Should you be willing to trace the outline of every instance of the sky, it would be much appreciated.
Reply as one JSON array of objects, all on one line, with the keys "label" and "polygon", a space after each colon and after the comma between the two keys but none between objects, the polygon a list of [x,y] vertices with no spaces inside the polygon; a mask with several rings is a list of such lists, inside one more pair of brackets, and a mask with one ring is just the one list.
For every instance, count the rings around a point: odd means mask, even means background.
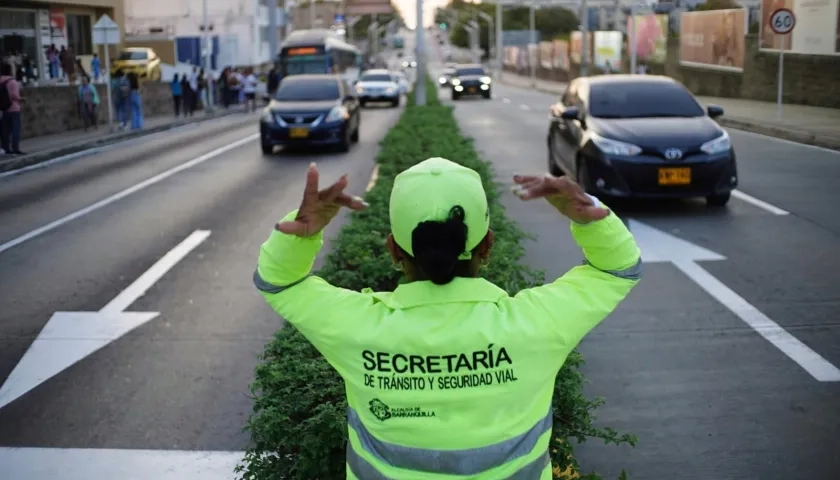
[{"label": "sky", "polygon": [[[393,3],[397,5],[404,19],[406,24],[409,28],[413,28],[416,24],[416,0],[393,0]],[[432,25],[436,8],[445,6],[448,2],[448,0],[423,0],[424,14],[423,22],[424,26],[428,26]]]}]

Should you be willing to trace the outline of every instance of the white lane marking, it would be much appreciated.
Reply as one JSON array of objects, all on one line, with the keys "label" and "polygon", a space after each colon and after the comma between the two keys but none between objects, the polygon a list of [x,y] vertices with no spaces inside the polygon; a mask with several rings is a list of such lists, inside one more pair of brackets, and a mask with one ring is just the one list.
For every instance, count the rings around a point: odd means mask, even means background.
[{"label": "white lane marking", "polygon": [[507,104],[511,103],[511,100],[509,98],[505,97],[503,98],[502,99],[503,103]]},{"label": "white lane marking", "polygon": [[229,480],[235,476],[234,469],[244,456],[244,452],[214,451],[140,450],[116,449],[69,449],[47,448],[16,448],[2,447],[0,451],[0,464],[5,472],[3,478],[10,480],[85,480],[108,479],[131,480]]},{"label": "white lane marking", "polygon": [[210,236],[211,232],[207,230],[196,230],[178,245],[168,252],[131,284],[127,287],[100,310],[104,313],[117,313],[122,312],[132,305],[135,301],[143,295],[170,270]]},{"label": "white lane marking", "polygon": [[749,136],[758,137],[763,140],[771,140],[790,145],[799,147],[803,147],[820,151],[836,155],[840,155],[840,151],[823,147],[801,143],[794,141],[771,136],[739,129],[727,126],[726,129],[735,131],[739,134],[743,134]]},{"label": "white lane marking", "polygon": [[207,161],[221,154],[239,147],[259,138],[259,134],[253,134],[226,146],[212,151],[159,174],[99,201],[93,204],[71,213],[50,223],[35,229],[14,239],[0,245],[0,254],[19,245],[97,210],[109,205],[130,195],[166,179],[171,176]]},{"label": "white lane marking", "polygon": [[523,110],[529,110],[530,108],[529,106],[522,104],[521,103],[520,108]]},{"label": "white lane marking", "polygon": [[368,184],[367,184],[365,192],[370,192],[374,187],[378,178],[379,166],[378,162],[372,172],[371,177]]},{"label": "white lane marking", "polygon": [[840,382],[840,370],[788,332],[700,266],[692,261],[673,261],[675,266],[710,295],[726,307],[760,335],[799,365],[817,380],[821,382]]},{"label": "white lane marking", "polygon": [[739,190],[735,190],[730,194],[734,197],[776,215],[788,215],[791,213],[771,204],[751,196]]},{"label": "white lane marking", "polygon": [[55,312],[41,330],[6,380],[0,387],[0,409],[14,401],[56,375],[138,327],[157,317],[160,312],[148,312],[124,311],[192,251],[209,237],[210,231],[197,230],[162,257],[152,266],[98,312]]},{"label": "white lane marking", "polygon": [[823,382],[840,382],[840,370],[796,338],[699,265],[698,261],[716,261],[727,260],[724,256],[636,220],[630,219],[628,225],[639,246],[645,263],[657,263],[670,262],[691,280],[765,339],[800,366],[817,380]]}]

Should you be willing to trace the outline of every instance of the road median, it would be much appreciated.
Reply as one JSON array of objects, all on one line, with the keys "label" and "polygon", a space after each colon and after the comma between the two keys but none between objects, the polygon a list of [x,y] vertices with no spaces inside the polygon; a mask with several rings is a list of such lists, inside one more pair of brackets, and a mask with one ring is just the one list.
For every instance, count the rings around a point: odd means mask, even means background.
[{"label": "road median", "polygon": [[[383,240],[389,231],[389,196],[396,174],[430,157],[443,157],[472,168],[481,175],[488,197],[495,240],[492,260],[482,274],[510,294],[543,283],[543,274],[523,265],[525,233],[507,217],[500,201],[500,193],[489,164],[479,157],[471,142],[461,134],[450,107],[442,106],[435,95],[430,95],[427,106],[414,106],[412,95],[397,125],[386,135],[377,158],[377,179],[364,197],[371,207],[362,212],[353,213],[331,244],[332,249],[318,275],[334,285],[358,291],[369,288],[375,291],[393,291],[402,279],[402,273],[393,269]],[[253,413],[244,427],[251,438],[251,445],[237,471],[245,480],[301,480],[345,478],[345,457],[347,438],[347,406],[343,381],[311,344],[292,325],[286,325],[264,349],[251,389],[254,400]],[[583,394],[582,358],[575,350],[557,376],[554,391],[554,433],[550,448],[555,478],[574,478],[580,469],[573,457],[573,443],[580,443],[587,437],[597,437],[609,443],[636,443],[632,435],[594,427],[594,412],[602,403],[601,399],[589,400]],[[434,84],[427,79],[428,91],[436,92]]]},{"label": "road median", "polygon": [[167,131],[177,128],[201,123],[237,114],[242,115],[242,122],[254,122],[251,115],[245,115],[241,109],[221,110],[210,114],[182,119],[174,119],[170,122],[163,123],[139,130],[127,130],[94,137],[82,138],[57,147],[48,148],[28,154],[4,158],[0,157],[0,173],[11,172],[35,165],[76,154],[82,155],[88,151],[112,145],[133,139]]}]

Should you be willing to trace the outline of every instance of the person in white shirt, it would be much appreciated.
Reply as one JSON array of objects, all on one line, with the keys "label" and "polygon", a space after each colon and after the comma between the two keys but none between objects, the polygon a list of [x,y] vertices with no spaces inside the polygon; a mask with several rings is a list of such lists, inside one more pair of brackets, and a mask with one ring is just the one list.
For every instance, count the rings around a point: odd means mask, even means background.
[{"label": "person in white shirt", "polygon": [[249,70],[243,82],[243,91],[245,98],[245,112],[249,113],[256,110],[256,91],[258,83],[258,80],[256,76],[253,72],[253,70]]}]

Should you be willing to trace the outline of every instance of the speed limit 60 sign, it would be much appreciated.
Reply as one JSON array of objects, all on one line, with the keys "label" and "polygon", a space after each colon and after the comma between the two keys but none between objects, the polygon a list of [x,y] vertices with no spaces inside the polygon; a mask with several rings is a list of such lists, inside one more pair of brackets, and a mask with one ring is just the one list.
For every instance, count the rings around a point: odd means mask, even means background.
[{"label": "speed limit 60 sign", "polygon": [[783,7],[772,12],[770,19],[770,25],[773,31],[777,34],[783,35],[784,34],[789,34],[794,28],[796,21],[794,13],[789,9]]}]

